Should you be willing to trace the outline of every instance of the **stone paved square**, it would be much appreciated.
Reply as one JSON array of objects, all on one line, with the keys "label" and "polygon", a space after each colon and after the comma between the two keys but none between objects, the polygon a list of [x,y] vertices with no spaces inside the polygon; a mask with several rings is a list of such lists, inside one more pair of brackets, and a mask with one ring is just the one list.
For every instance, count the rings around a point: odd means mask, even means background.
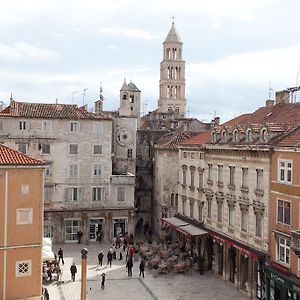
[{"label": "stone paved square", "polygon": [[[134,262],[133,273],[133,278],[127,278],[127,271],[125,265],[125,260],[114,260],[111,268],[106,265],[106,254],[110,246],[109,244],[78,245],[79,244],[64,244],[62,245],[54,245],[53,249],[56,254],[60,246],[64,249],[65,264],[63,267],[63,278],[64,282],[60,284],[54,283],[47,286],[50,295],[50,299],[61,300],[75,300],[80,299],[81,257],[80,250],[85,247],[88,249],[87,283],[87,300],[102,299],[120,299],[124,300],[128,299],[133,300],[137,299],[149,300],[153,299],[157,300],[178,299],[182,300],[201,299],[233,299],[240,300],[248,298],[239,292],[230,284],[225,282],[219,275],[207,272],[203,275],[199,275],[196,271],[186,274],[177,274],[157,275],[154,270],[145,270],[145,278],[140,278],[138,267],[140,262]],[[78,271],[75,282],[72,283],[69,268],[74,261],[77,266]],[[101,249],[104,253],[104,264],[101,268],[97,264],[97,255]],[[106,274],[105,291],[100,289],[100,277],[104,271]]]}]

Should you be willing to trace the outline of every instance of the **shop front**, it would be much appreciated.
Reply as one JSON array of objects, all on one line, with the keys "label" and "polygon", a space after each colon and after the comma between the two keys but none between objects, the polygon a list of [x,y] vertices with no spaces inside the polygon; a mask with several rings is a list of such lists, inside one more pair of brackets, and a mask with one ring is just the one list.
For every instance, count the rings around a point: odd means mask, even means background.
[{"label": "shop front", "polygon": [[208,239],[212,239],[213,245],[213,258],[208,257],[211,251],[207,251],[207,260],[213,260],[212,262],[213,270],[220,275],[227,281],[231,282],[231,283],[250,297],[255,297],[259,299],[263,299],[263,284],[261,278],[261,273],[260,262],[263,255],[238,242],[225,237],[220,234],[211,231],[208,234]]},{"label": "shop front", "polygon": [[267,300],[300,300],[300,280],[282,273],[278,270],[275,269],[271,266],[265,266],[264,269],[266,275],[267,287]]}]

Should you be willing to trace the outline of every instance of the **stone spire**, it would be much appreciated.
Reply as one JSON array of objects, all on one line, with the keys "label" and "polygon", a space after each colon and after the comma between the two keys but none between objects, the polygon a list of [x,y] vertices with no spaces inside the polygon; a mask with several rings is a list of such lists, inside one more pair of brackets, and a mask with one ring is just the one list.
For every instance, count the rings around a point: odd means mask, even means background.
[{"label": "stone spire", "polygon": [[175,42],[182,43],[182,42],[179,35],[176,30],[174,22],[172,22],[172,25],[170,30],[164,42],[165,43],[171,42]]}]

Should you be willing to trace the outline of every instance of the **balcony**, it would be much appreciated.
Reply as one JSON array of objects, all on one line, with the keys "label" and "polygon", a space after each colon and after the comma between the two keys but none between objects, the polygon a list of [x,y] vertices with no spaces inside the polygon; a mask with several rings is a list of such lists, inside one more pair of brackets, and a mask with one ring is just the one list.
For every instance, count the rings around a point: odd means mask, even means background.
[{"label": "balcony", "polygon": [[296,255],[300,256],[300,229],[296,230],[291,231],[291,248],[295,253]]}]

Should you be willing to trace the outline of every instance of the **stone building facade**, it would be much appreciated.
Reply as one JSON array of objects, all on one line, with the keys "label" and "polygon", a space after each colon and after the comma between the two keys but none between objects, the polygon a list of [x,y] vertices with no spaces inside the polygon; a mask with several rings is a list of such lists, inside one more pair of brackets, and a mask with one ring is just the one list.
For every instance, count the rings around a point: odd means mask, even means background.
[{"label": "stone building facade", "polygon": [[45,172],[45,193],[44,200],[45,204],[44,231],[45,236],[52,237],[54,242],[76,242],[78,232],[83,232],[82,241],[86,243],[96,241],[98,232],[101,228],[103,240],[111,240],[115,235],[134,231],[134,186],[135,180],[134,175],[120,174],[114,175],[112,168],[112,153],[113,119],[102,113],[91,113],[75,105],[30,103],[17,102],[13,100],[10,105],[0,113],[1,133],[0,139],[2,143],[29,155],[46,161],[49,165]]}]

